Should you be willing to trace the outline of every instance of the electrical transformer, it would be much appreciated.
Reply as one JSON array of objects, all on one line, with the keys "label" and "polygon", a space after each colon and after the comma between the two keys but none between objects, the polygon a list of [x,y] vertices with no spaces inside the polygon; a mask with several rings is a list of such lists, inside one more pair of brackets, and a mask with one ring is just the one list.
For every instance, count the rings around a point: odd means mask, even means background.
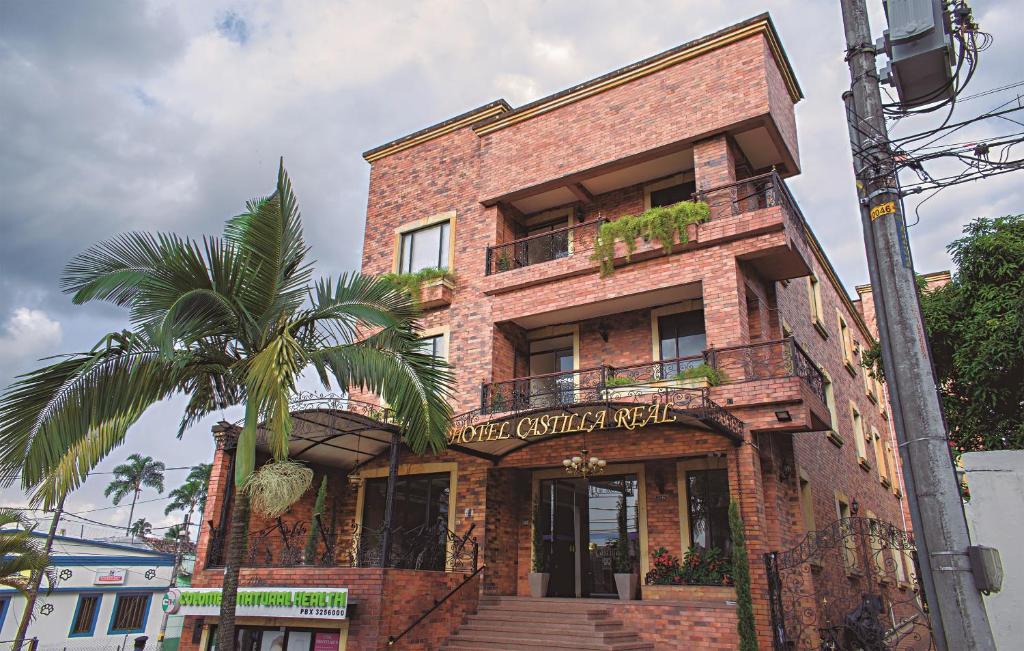
[{"label": "electrical transformer", "polygon": [[885,0],[883,5],[889,27],[875,46],[888,55],[889,61],[880,75],[880,81],[895,87],[901,104],[907,108],[933,103],[949,98],[954,92],[952,68],[955,57],[949,14],[945,11],[943,0]]}]

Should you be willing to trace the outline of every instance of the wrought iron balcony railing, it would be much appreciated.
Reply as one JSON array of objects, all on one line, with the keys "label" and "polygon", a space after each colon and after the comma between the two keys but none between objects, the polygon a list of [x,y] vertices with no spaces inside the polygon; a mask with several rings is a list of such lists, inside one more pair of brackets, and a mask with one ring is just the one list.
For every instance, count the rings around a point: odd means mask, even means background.
[{"label": "wrought iron balcony railing", "polygon": [[715,381],[728,384],[773,378],[797,376],[824,402],[824,377],[820,369],[792,337],[784,339],[724,348],[712,348],[699,355],[667,360],[651,361],[622,367],[600,366],[571,371],[537,375],[481,385],[481,412],[497,413],[549,408],[611,399],[632,392],[638,395],[647,388],[653,389],[684,385],[688,381],[707,376],[697,368],[705,365],[718,372]]},{"label": "wrought iron balcony railing", "polygon": [[593,250],[603,218],[579,223],[489,247],[486,252],[486,274],[490,275],[549,261],[564,258],[574,253]]},{"label": "wrought iron balcony railing", "polygon": [[699,189],[694,195],[694,200],[708,202],[711,220],[743,214],[775,206],[781,206],[803,226],[804,218],[796,202],[785,183],[777,172],[774,171],[715,187]]},{"label": "wrought iron balcony railing", "polygon": [[[478,560],[478,544],[471,530],[463,537],[449,530],[444,521],[408,529],[395,526],[390,533],[390,552],[386,563],[383,558],[384,530],[357,526],[343,533],[331,532],[321,526],[311,539],[309,522],[289,521],[279,518],[274,524],[249,534],[241,566],[249,568],[304,567],[352,567],[414,569],[457,572],[470,572],[476,569]],[[230,537],[210,524],[207,567],[220,567],[224,565]]]},{"label": "wrought iron balcony railing", "polygon": [[800,378],[821,401],[825,404],[825,378],[822,372],[793,337],[783,339],[730,347],[709,349],[707,353],[710,365],[720,372],[724,383],[735,383],[795,376]]}]

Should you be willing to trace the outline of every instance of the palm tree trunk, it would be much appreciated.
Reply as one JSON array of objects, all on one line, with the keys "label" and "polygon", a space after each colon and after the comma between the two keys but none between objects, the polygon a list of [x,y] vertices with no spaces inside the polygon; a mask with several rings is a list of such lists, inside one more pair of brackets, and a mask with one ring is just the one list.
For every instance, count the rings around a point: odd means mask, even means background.
[{"label": "palm tree trunk", "polygon": [[136,504],[137,498],[139,494],[139,490],[137,488],[133,493],[133,498],[130,510],[128,525],[126,528],[126,535],[131,535],[131,529],[134,511]]},{"label": "palm tree trunk", "polygon": [[[31,620],[44,572],[36,569],[31,575],[29,588],[26,597],[26,604],[17,631],[15,640],[11,648],[15,651],[20,651],[27,635],[27,630]],[[58,524],[62,515],[66,494],[61,496],[56,507],[44,547],[44,551],[48,556],[51,551]]]},{"label": "palm tree trunk", "polygon": [[247,538],[250,509],[250,496],[236,486],[234,492],[230,531],[225,562],[225,568],[217,636],[217,651],[232,651],[235,647],[235,616],[240,567],[243,555],[248,542]]}]

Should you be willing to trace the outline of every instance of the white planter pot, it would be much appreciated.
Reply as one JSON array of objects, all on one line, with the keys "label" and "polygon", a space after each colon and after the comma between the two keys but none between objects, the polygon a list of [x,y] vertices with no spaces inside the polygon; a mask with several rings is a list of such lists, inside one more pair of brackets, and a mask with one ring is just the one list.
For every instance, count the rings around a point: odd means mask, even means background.
[{"label": "white planter pot", "polygon": [[631,573],[615,573],[614,578],[619,598],[624,601],[634,600],[637,591],[638,581],[638,575]]},{"label": "white planter pot", "polygon": [[548,589],[550,578],[550,573],[539,573],[531,572],[528,576],[528,580],[531,598],[541,598],[546,596]]}]

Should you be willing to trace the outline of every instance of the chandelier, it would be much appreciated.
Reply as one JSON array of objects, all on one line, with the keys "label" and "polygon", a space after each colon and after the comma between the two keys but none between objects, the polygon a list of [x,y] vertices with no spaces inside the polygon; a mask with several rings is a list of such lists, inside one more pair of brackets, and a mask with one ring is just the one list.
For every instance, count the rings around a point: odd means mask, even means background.
[{"label": "chandelier", "polygon": [[563,459],[562,463],[568,473],[571,475],[585,478],[594,475],[603,473],[607,465],[607,461],[596,456],[589,456],[589,451],[585,448],[580,451],[579,456],[574,456],[570,458]]}]

